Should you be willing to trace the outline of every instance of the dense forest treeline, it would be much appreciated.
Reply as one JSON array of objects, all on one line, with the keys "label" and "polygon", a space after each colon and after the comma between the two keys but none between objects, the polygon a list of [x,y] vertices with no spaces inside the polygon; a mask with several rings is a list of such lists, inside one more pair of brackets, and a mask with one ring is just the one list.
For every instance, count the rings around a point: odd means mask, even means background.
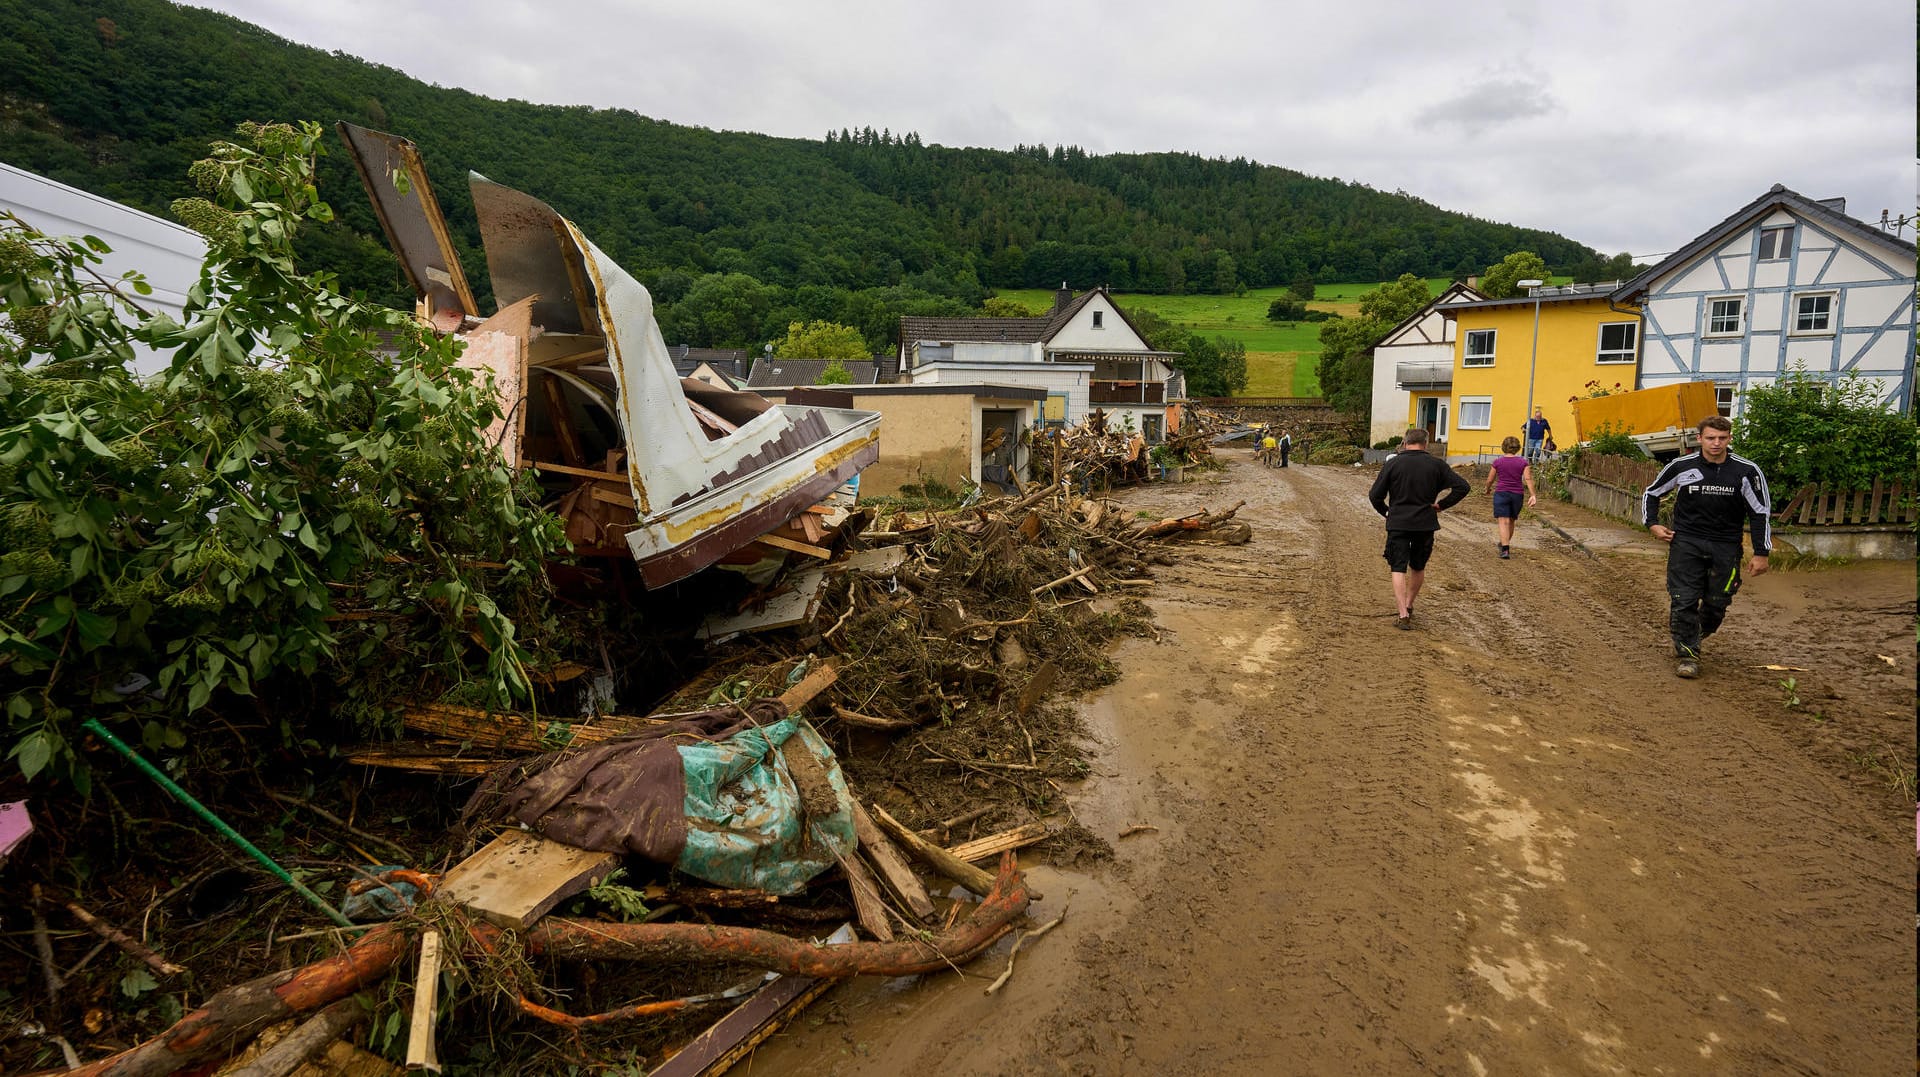
[{"label": "dense forest treeline", "polygon": [[[656,290],[671,337],[700,345],[749,345],[784,332],[786,320],[822,318],[858,325],[877,347],[889,340],[898,313],[945,314],[976,307],[991,288],[1110,285],[1121,292],[1224,292],[1297,280],[1358,281],[1474,273],[1518,248],[1537,251],[1557,269],[1595,260],[1596,252],[1563,237],[1447,212],[1416,198],[1251,162],[1172,153],[1092,156],[1074,146],[969,150],[925,145],[917,135],[845,129],[814,141],[685,127],[623,111],[502,101],[424,83],[394,69],[294,44],[226,15],[149,0],[0,0],[0,159],[156,213],[187,191],[186,167],[242,120],[346,119],[417,141],[477,292],[486,293],[486,275],[464,174],[469,168],[545,199]],[[404,283],[343,151],[321,160],[320,184],[340,219],[303,244],[303,257],[378,299],[401,301]],[[681,312],[680,304],[706,299],[716,306]]]}]

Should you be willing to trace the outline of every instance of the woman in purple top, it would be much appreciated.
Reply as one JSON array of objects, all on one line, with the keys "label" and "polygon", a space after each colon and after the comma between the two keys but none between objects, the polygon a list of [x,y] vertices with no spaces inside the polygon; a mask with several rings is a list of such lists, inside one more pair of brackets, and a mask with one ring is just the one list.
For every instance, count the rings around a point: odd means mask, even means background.
[{"label": "woman in purple top", "polygon": [[1537,505],[1537,499],[1530,464],[1519,454],[1522,447],[1520,439],[1510,436],[1504,439],[1501,446],[1503,456],[1493,462],[1487,481],[1488,489],[1492,494],[1498,541],[1498,557],[1508,560],[1515,523],[1521,509],[1521,496],[1524,491],[1527,506]]}]

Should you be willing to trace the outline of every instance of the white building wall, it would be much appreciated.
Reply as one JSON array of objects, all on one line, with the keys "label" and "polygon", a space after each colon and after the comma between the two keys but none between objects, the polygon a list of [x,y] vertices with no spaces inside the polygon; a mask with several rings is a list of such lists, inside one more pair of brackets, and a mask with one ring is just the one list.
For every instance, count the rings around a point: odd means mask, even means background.
[{"label": "white building wall", "polygon": [[1091,364],[1045,363],[964,363],[957,361],[943,361],[918,367],[911,373],[914,384],[967,384],[980,383],[1040,388],[1067,397],[1067,422],[1076,423],[1085,418],[1089,410],[1089,383],[1093,369]]},{"label": "white building wall", "polygon": [[[130,270],[142,273],[154,292],[148,296],[128,295],[144,309],[180,319],[188,290],[197,282],[207,247],[203,238],[190,229],[132,208],[0,162],[0,207],[16,214],[33,227],[51,236],[96,236],[112,248],[98,268],[110,279]],[[168,356],[137,348],[134,366],[139,373],[152,373],[165,367]]]},{"label": "white building wall", "polygon": [[[1905,410],[1913,377],[1915,263],[1911,252],[1777,207],[1765,217],[1713,243],[1708,252],[1654,280],[1646,297],[1641,385],[1647,387],[1705,377],[1743,389],[1769,383],[1797,362],[1811,373],[1835,376],[1856,372],[1877,386],[1886,407]],[[1744,330],[1738,338],[1704,339],[1707,300],[1731,294],[1745,300]],[[1831,333],[1793,333],[1797,297],[1809,292],[1832,292]],[[1792,248],[1788,258],[1758,259],[1761,227],[1793,226]]]},{"label": "white building wall", "polygon": [[1444,324],[1448,342],[1412,345],[1377,346],[1375,350],[1369,441],[1376,442],[1407,433],[1412,394],[1398,387],[1397,372],[1398,363],[1431,362],[1451,366],[1454,358],[1453,334],[1456,323],[1449,319],[1440,319]]},{"label": "white building wall", "polygon": [[1026,343],[978,342],[953,342],[953,360],[957,362],[980,363],[1005,363],[1040,362],[1042,355],[1040,345]]},{"label": "white building wall", "polygon": [[[1134,333],[1104,294],[1095,294],[1048,342],[1048,346],[1056,350],[1090,349],[1113,350],[1149,350],[1147,344]],[[1097,329],[1093,327],[1094,315],[1098,311],[1102,327]]]}]

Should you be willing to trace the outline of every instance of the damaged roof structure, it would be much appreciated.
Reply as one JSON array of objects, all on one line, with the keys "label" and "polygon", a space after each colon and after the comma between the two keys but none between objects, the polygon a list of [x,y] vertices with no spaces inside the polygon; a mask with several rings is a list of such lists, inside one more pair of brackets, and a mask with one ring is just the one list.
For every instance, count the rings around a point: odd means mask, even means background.
[{"label": "damaged roof structure", "polygon": [[491,432],[510,466],[535,470],[564,520],[576,554],[633,557],[647,586],[660,587],[698,572],[789,524],[879,457],[879,415],[870,411],[769,402],[760,396],[680,377],[655,319],[651,294],[567,219],[531,196],[471,173],[469,183],[499,311],[482,319],[413,142],[343,122],[337,126],[389,239],[419,297],[418,313],[437,331],[459,335],[468,345],[460,365],[492,373],[505,416]]}]

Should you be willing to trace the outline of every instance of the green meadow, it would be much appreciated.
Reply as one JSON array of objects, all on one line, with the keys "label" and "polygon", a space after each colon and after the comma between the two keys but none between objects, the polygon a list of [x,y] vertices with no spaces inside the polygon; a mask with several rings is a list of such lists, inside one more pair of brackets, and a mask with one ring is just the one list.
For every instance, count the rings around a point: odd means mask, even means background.
[{"label": "green meadow", "polygon": [[[1270,302],[1286,293],[1282,286],[1251,290],[1241,296],[1116,294],[1114,298],[1123,310],[1149,309],[1175,324],[1206,336],[1220,336],[1242,342],[1247,350],[1249,381],[1243,396],[1319,396],[1317,369],[1320,323],[1272,323],[1265,318]],[[1358,315],[1358,298],[1378,284],[1320,284],[1309,307],[1349,317]],[[1051,290],[999,290],[998,295],[1022,304],[1038,313],[1047,310],[1054,300]],[[1446,277],[1428,280],[1429,288],[1436,294],[1450,283]]]}]

